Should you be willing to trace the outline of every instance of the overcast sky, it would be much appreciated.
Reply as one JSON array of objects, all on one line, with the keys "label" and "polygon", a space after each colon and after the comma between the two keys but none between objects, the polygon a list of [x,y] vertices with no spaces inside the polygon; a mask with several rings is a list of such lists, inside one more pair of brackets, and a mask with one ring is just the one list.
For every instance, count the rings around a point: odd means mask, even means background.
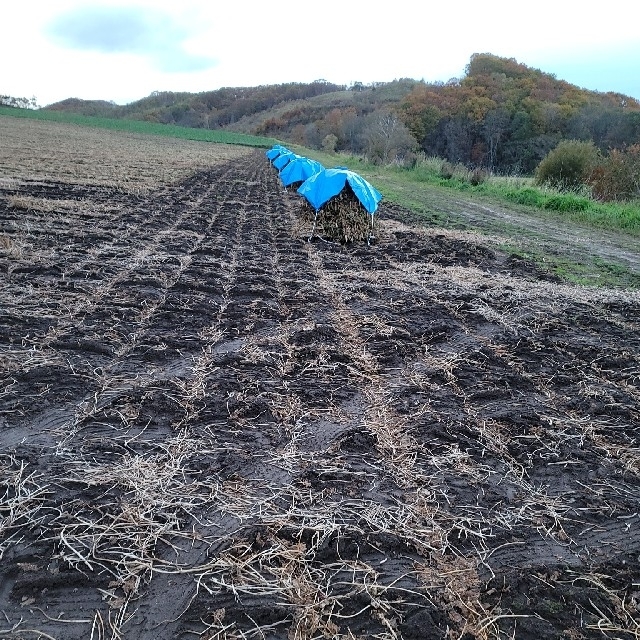
[{"label": "overcast sky", "polygon": [[616,91],[640,99],[640,28],[630,12],[630,0],[612,0],[597,5],[571,0],[537,0],[525,5],[508,0],[463,0],[429,3],[418,0],[395,0],[376,3],[353,0],[278,2],[271,0],[128,0],[22,0],[2,3],[0,10],[0,94],[35,98],[43,106],[69,97],[111,100],[119,104],[129,103],[158,90],[200,92],[224,87],[312,81],[322,79],[341,84],[409,78],[440,81],[463,76],[465,66],[474,52],[510,57],[576,85],[596,91]]}]

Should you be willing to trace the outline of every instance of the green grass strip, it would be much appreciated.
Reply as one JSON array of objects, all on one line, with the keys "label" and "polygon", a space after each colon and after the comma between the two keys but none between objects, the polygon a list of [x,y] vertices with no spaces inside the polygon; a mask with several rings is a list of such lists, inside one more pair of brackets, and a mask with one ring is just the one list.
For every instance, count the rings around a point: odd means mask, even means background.
[{"label": "green grass strip", "polygon": [[[386,183],[394,195],[393,199],[400,204],[415,209],[412,205],[410,194],[412,189],[420,189],[426,186],[443,187],[456,191],[488,197],[496,201],[508,202],[530,208],[558,218],[563,218],[596,228],[614,230],[633,236],[640,236],[640,202],[599,202],[579,194],[561,192],[529,184],[515,185],[506,183],[503,179],[490,177],[476,186],[462,177],[443,178],[424,167],[409,168],[395,167],[381,167],[340,157],[340,162],[362,173],[364,177],[376,175],[379,183]],[[410,197],[402,197],[403,192]]]},{"label": "green grass strip", "polygon": [[143,134],[164,136],[197,141],[240,145],[263,148],[269,148],[278,142],[274,139],[220,130],[201,129],[141,121],[87,116],[56,111],[35,110],[6,107],[0,107],[0,115],[66,123],[112,130]]}]

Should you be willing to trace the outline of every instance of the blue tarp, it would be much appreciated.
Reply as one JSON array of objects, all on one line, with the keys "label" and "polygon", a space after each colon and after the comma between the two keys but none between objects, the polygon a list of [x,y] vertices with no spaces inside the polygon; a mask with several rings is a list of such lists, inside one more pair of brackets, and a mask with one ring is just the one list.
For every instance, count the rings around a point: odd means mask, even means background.
[{"label": "blue tarp", "polygon": [[310,177],[324,169],[322,164],[314,160],[304,157],[293,158],[280,172],[280,177],[285,187],[297,182],[303,182]]},{"label": "blue tarp", "polygon": [[280,155],[285,152],[288,153],[289,151],[287,148],[281,145],[275,145],[270,149],[266,153],[267,158],[272,161],[276,159]]},{"label": "blue tarp", "polygon": [[297,191],[306,198],[311,205],[317,210],[332,198],[340,193],[348,183],[356,196],[368,213],[373,214],[382,198],[381,194],[369,183],[363,178],[354,172],[343,168],[332,168],[319,172],[306,180]]},{"label": "blue tarp", "polygon": [[279,171],[283,169],[290,161],[301,156],[291,152],[285,152],[277,157],[273,162],[273,166],[275,166]]}]

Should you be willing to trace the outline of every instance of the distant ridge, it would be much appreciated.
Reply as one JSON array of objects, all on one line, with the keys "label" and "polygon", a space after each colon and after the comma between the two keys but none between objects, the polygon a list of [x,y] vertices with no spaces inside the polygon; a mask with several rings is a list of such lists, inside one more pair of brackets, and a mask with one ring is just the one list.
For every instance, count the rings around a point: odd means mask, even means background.
[{"label": "distant ridge", "polygon": [[580,88],[541,70],[530,68],[514,59],[495,56],[489,53],[477,53],[472,56],[462,78],[454,78],[445,83],[405,78],[365,85],[359,81],[347,86],[320,80],[310,83],[291,83],[250,87],[228,87],[200,93],[162,91],[123,106],[100,100],[85,101],[73,98],[50,105],[44,109],[94,116],[129,119],[203,129],[223,130],[275,138],[289,143],[367,155],[370,159],[384,161],[396,157],[406,161],[413,149],[454,162],[501,172],[530,173],[545,155],[563,139],[591,140],[603,151],[640,143],[640,101],[615,92],[596,92]]}]

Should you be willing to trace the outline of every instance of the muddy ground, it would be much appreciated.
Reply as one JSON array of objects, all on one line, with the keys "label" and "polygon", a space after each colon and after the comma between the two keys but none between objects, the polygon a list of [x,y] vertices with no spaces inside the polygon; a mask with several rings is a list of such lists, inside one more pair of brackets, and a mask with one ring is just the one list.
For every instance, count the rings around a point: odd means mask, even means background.
[{"label": "muddy ground", "polygon": [[299,196],[284,191],[262,151],[252,151],[176,183],[135,195],[111,186],[42,180],[0,183],[0,638],[108,639],[511,638],[638,638],[640,632],[640,296],[636,292],[573,286],[485,245],[480,236],[418,226],[408,212],[382,202],[375,244],[344,247],[306,238],[309,227],[299,219]]}]

